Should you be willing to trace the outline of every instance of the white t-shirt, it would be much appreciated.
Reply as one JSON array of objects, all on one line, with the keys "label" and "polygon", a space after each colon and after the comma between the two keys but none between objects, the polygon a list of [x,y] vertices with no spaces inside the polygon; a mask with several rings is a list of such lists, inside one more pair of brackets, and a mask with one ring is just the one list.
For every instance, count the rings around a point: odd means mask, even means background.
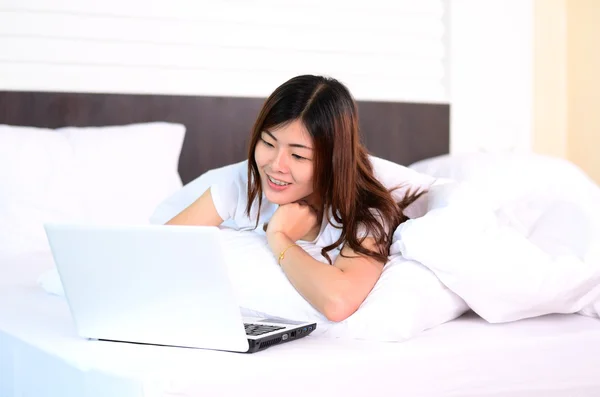
[{"label": "white t-shirt", "polygon": [[[241,229],[253,230],[258,233],[265,233],[263,228],[277,210],[279,205],[269,202],[263,194],[260,212],[258,206],[258,200],[255,200],[250,212],[250,218],[246,214],[248,181],[247,172],[248,168],[247,161],[243,161],[231,168],[231,173],[217,181],[212,183],[210,187],[214,204],[219,215],[224,221],[233,221],[236,228]],[[401,185],[400,189],[393,192],[394,199],[401,199],[408,190],[419,192],[427,190],[436,179],[429,176],[421,174],[402,166],[376,157],[371,156],[375,175],[387,188],[395,187]],[[326,263],[327,261],[321,254],[321,249],[332,244],[339,239],[341,232],[340,225],[331,218],[324,216],[320,231],[316,239],[312,241],[298,241],[297,243],[302,247],[314,258]],[[327,252],[333,262],[338,257],[341,246]],[[258,227],[255,227],[257,213],[259,217]],[[328,219],[332,219],[331,224]]]},{"label": "white t-shirt", "polygon": [[[249,218],[246,214],[248,181],[247,174],[247,161],[239,163],[233,170],[230,177],[211,184],[211,193],[216,209],[221,219],[233,221],[237,229],[251,230],[265,235],[264,226],[271,218],[279,206],[268,201],[263,193],[260,211],[258,211],[258,199],[254,200]],[[327,260],[321,255],[321,249],[335,242],[341,236],[341,231],[330,224],[327,217],[323,217],[323,221],[318,235],[314,241],[297,241],[297,244],[307,251],[312,257],[327,264]],[[339,254],[339,248],[327,252],[333,262]],[[258,227],[255,227],[257,213],[259,217]]]}]

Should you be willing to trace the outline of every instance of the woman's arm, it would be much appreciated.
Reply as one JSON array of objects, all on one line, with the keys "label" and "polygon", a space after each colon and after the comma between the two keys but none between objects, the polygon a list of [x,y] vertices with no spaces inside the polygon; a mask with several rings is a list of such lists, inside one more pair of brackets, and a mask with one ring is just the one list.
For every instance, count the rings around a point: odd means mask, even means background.
[{"label": "woman's arm", "polygon": [[224,221],[220,216],[217,211],[213,201],[210,187],[194,202],[180,213],[167,222],[166,225],[185,225],[208,226],[218,226]]},{"label": "woman's arm", "polygon": [[[343,321],[357,310],[371,291],[382,273],[383,269],[383,264],[371,258],[355,253],[349,248],[345,247],[341,253],[347,257],[339,255],[333,266],[315,260],[299,246],[293,246],[286,251],[280,264],[292,284],[304,298],[323,314],[328,320],[336,322]],[[278,232],[268,235],[269,243],[276,257],[284,250],[294,243],[285,233]],[[373,238],[367,238],[363,243],[364,248],[373,249],[375,243]]]}]

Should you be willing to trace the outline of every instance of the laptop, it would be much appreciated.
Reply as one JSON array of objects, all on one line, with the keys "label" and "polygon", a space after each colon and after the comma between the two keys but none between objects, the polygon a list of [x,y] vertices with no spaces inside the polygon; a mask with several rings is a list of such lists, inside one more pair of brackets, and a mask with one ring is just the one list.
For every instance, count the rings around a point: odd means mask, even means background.
[{"label": "laptop", "polygon": [[303,338],[316,329],[316,323],[293,321],[276,318],[243,317],[228,275],[222,233],[219,228],[198,226],[45,224],[45,229],[67,301],[79,336],[94,340],[113,341],[252,353],[280,344]]}]

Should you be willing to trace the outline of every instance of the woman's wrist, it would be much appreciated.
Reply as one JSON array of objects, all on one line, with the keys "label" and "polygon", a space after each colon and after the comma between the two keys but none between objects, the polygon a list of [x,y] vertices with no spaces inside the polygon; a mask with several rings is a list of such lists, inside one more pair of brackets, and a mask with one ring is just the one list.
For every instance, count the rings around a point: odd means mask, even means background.
[{"label": "woman's wrist", "polygon": [[285,233],[278,231],[279,232],[268,233],[267,236],[268,243],[273,253],[277,255],[279,252],[287,246],[294,243]]},{"label": "woman's wrist", "polygon": [[281,232],[276,232],[271,234],[267,237],[269,245],[275,258],[277,263],[281,265],[281,262],[285,257],[289,251],[289,249],[295,249],[293,248],[296,244],[297,246],[296,242],[289,238],[285,233]]}]

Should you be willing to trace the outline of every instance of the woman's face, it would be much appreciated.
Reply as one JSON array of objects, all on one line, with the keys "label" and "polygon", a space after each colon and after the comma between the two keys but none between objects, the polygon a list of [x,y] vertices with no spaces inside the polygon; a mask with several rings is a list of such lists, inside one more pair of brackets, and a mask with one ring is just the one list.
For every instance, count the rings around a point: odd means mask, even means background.
[{"label": "woman's face", "polygon": [[254,153],[260,176],[262,189],[268,200],[273,203],[281,205],[308,198],[313,192],[313,144],[309,133],[300,121],[296,120],[281,127],[263,131],[257,144]]}]

